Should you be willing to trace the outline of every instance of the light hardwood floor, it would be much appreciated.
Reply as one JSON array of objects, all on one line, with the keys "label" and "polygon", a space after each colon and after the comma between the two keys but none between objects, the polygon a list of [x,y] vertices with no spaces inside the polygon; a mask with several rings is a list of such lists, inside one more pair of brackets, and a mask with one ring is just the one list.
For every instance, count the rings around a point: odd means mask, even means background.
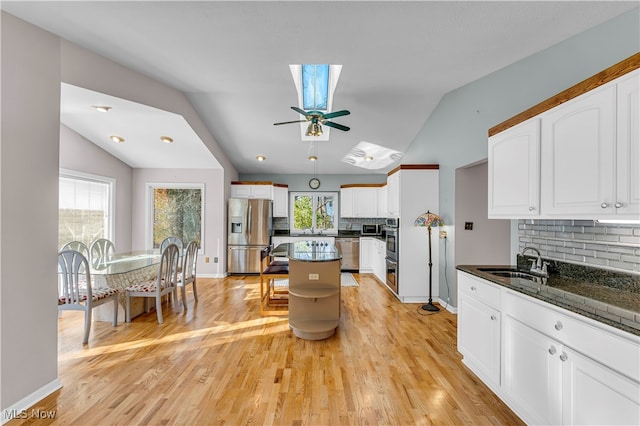
[{"label": "light hardwood floor", "polygon": [[223,424],[346,425],[481,424],[522,425],[518,417],[464,366],[456,349],[456,316],[444,310],[436,314],[423,315],[416,304],[401,304],[372,275],[355,275],[360,287],[342,287],[341,321],[335,336],[321,341],[304,341],[292,335],[285,317],[261,317],[259,313],[259,276],[235,276],[222,279],[198,279],[199,302],[194,304],[192,292],[188,293],[188,309],[185,313],[164,304],[165,323],[158,326],[155,312],[135,318],[131,324],[119,324],[115,329],[107,322],[94,322],[88,346],[81,345],[82,313],[65,312],[59,320],[59,377],[64,387],[34,406],[38,411],[55,411],[55,420],[13,419],[8,425],[30,424],[172,424],[195,425]]}]

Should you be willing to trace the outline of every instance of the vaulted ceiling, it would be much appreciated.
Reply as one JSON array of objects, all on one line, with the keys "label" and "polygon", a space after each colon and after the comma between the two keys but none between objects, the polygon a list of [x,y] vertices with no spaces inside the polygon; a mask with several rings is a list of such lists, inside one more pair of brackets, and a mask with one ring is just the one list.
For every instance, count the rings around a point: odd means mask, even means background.
[{"label": "vaulted ceiling", "polygon": [[[298,125],[273,126],[274,122],[296,120],[301,117],[289,108],[297,103],[296,91],[288,65],[313,62],[343,65],[334,97],[333,110],[348,109],[352,114],[335,120],[352,128],[348,133],[333,129],[327,142],[318,142],[318,173],[373,173],[340,161],[360,140],[405,152],[444,94],[637,7],[637,1],[562,2],[404,1],[374,2],[352,1],[296,1],[96,2],[19,2],[3,1],[0,7],[7,12],[186,93],[202,120],[240,173],[310,173],[312,166],[307,160],[310,143],[301,141]],[[135,131],[136,121],[122,123]],[[263,163],[255,161],[258,154],[268,157]]]}]

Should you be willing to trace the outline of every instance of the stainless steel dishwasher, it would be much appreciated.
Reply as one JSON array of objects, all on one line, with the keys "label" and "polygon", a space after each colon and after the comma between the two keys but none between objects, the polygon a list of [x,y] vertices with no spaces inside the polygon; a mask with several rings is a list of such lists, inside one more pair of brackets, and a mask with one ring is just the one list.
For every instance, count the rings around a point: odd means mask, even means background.
[{"label": "stainless steel dishwasher", "polygon": [[336,248],[342,253],[341,270],[358,271],[359,269],[359,237],[339,237],[335,239]]}]

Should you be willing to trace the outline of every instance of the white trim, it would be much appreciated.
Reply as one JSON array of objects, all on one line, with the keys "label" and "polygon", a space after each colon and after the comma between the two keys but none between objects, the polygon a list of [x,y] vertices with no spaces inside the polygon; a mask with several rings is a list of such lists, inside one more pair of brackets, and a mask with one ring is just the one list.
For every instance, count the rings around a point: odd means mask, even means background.
[{"label": "white trim", "polygon": [[147,182],[146,191],[145,216],[146,217],[145,236],[145,249],[149,250],[153,249],[153,190],[157,188],[167,188],[172,189],[176,188],[181,189],[201,189],[201,224],[200,247],[197,254],[204,255],[205,239],[205,235],[206,185],[202,182],[198,183],[180,182]]},{"label": "white trim", "polygon": [[213,279],[225,278],[228,276],[227,273],[223,273],[207,274],[202,274],[198,273],[197,276],[197,278],[215,278]]},{"label": "white trim", "polygon": [[27,419],[31,418],[29,408],[33,406],[48,396],[62,387],[61,381],[57,378],[49,383],[12,405],[6,408],[2,408],[2,412],[1,416],[3,425],[10,420],[17,417]]},{"label": "white trim", "polygon": [[108,226],[106,238],[113,242],[117,248],[117,242],[115,238],[116,195],[116,179],[111,177],[82,172],[70,169],[59,168],[59,178],[61,177],[73,179],[80,179],[107,184],[109,192],[108,197]]}]

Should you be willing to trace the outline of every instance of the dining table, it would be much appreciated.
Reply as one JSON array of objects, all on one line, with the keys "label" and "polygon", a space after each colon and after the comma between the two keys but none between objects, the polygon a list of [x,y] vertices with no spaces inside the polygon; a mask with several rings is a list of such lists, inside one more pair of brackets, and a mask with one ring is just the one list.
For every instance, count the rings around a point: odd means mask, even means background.
[{"label": "dining table", "polygon": [[[135,284],[157,278],[158,268],[162,257],[159,249],[151,249],[112,254],[96,259],[90,259],[90,270],[94,287],[107,287],[119,289],[120,293],[118,297],[118,321],[125,321],[125,288]],[[113,304],[105,304],[95,308],[93,317],[94,321],[112,321],[113,315]],[[131,298],[131,316],[134,317],[144,312],[144,301],[140,298]]]}]

